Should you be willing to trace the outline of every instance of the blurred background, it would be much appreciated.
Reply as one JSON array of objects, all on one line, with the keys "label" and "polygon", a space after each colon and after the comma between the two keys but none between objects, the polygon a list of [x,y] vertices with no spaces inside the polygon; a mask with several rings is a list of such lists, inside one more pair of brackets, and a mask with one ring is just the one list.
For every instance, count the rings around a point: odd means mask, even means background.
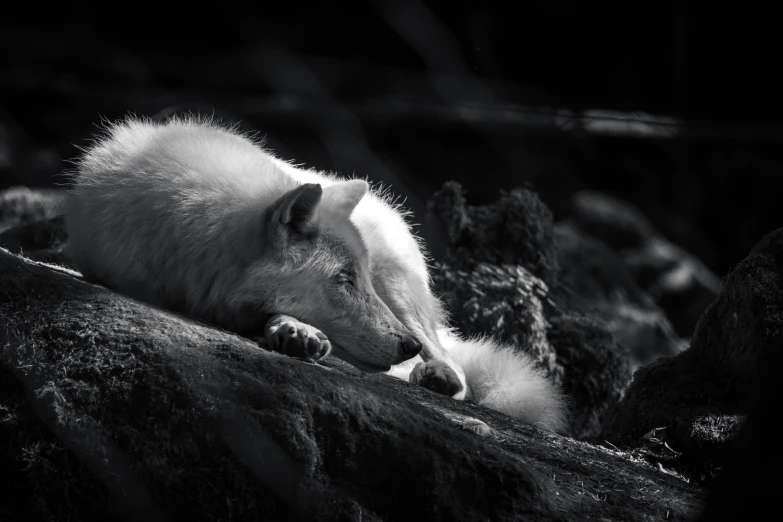
[{"label": "blurred background", "polygon": [[277,154],[315,168],[353,174],[388,183],[420,217],[431,194],[447,180],[458,180],[467,190],[470,204],[493,202],[501,190],[525,185],[535,190],[559,218],[576,190],[597,189],[635,204],[667,238],[689,250],[720,276],[741,259],[764,234],[781,225],[777,184],[783,174],[783,108],[779,102],[780,8],[754,9],[737,1],[713,4],[706,10],[685,0],[607,8],[564,0],[441,5],[417,0],[367,1],[355,6],[294,4],[239,6],[223,3],[172,9],[122,6],[104,12],[74,4],[0,17],[0,190],[15,185],[50,187],[64,182],[59,174],[96,132],[101,119],[115,120],[130,113],[161,118],[176,112],[191,111],[240,122],[243,129],[259,133]]}]

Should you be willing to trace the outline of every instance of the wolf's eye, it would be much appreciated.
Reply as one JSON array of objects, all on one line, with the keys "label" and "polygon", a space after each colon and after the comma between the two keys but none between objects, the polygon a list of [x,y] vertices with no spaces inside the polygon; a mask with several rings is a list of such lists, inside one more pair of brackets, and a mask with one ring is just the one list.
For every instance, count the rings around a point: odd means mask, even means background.
[{"label": "wolf's eye", "polygon": [[334,279],[337,284],[344,285],[348,285],[353,286],[353,272],[349,270],[342,270],[334,276]]}]

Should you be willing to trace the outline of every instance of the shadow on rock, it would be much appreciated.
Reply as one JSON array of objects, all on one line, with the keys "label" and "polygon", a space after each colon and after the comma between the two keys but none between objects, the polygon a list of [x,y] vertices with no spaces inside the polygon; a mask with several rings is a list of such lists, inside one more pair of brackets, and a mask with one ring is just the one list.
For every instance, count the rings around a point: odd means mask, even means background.
[{"label": "shadow on rock", "polygon": [[701,473],[711,478],[713,467],[723,467],[731,451],[731,441],[735,439],[754,401],[769,394],[765,389],[776,389],[777,384],[772,382],[764,362],[779,353],[783,345],[783,228],[767,235],[726,277],[720,295],[708,308],[699,321],[689,349],[676,356],[662,359],[638,371],[619,408],[613,426],[613,432],[635,437],[659,427],[675,450],[682,451],[684,459],[701,468]]},{"label": "shadow on rock", "polygon": [[720,280],[697,258],[660,235],[642,213],[632,205],[599,192],[583,191],[574,195],[571,205],[570,220],[575,227],[584,233],[601,241],[619,254],[628,272],[640,288],[648,292],[659,306],[664,310],[679,337],[688,338],[692,335],[700,316],[720,291]]},{"label": "shadow on rock", "polygon": [[[159,310],[85,282],[71,271],[22,258],[0,248],[0,344],[3,348],[0,378],[0,463],[11,487],[0,490],[0,518],[34,520],[212,520],[227,519],[378,520],[385,519],[474,520],[479,519],[580,520],[605,517],[636,521],[668,512],[676,519],[692,519],[703,507],[702,491],[618,453],[539,430],[494,412],[442,396],[384,375],[368,375],[333,358],[317,366],[272,353],[248,340],[170,312]],[[565,316],[549,327],[546,337],[561,361],[580,366],[588,359],[605,366],[616,346],[598,326]],[[26,256],[54,247],[56,220],[12,231]],[[597,401],[616,400],[601,394],[615,385],[596,384]],[[465,428],[478,422],[486,424],[483,438]],[[602,421],[585,417],[576,422],[597,427]],[[512,300],[517,291],[510,287],[498,294]],[[532,289],[544,310],[547,297]],[[497,279],[492,269],[484,275],[487,283]],[[520,282],[534,280],[517,270]]]}]

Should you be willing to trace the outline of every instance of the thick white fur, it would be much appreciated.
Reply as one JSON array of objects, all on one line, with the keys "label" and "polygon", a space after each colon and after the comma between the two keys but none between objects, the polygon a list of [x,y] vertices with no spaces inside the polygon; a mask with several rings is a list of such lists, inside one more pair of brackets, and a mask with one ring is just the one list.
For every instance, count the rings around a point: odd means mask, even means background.
[{"label": "thick white fur", "polygon": [[[326,188],[344,179],[312,170],[304,170],[271,155],[246,136],[201,118],[184,118],[159,124],[134,118],[108,127],[105,135],[85,151],[75,174],[75,188],[65,208],[71,258],[83,274],[140,299],[160,304],[160,291],[168,294],[192,314],[225,325],[237,284],[244,277],[234,260],[252,251],[258,240],[258,210],[303,183],[317,183]],[[557,433],[566,429],[565,409],[561,394],[526,355],[484,339],[462,340],[449,329],[443,306],[432,293],[424,251],[405,219],[405,212],[384,194],[374,189],[361,200],[350,217],[366,243],[374,286],[400,321],[423,342],[422,355],[393,368],[388,374],[407,380],[414,363],[435,359],[447,362],[465,386],[455,399],[469,398],[479,404]]]},{"label": "thick white fur", "polygon": [[[558,388],[552,383],[543,370],[537,367],[530,356],[514,348],[497,342],[490,337],[476,338],[463,338],[453,328],[441,327],[437,332],[440,343],[448,351],[450,358],[465,372],[469,391],[465,398],[485,407],[505,414],[513,418],[538,426],[543,429],[561,433],[567,430],[566,400]],[[422,360],[419,356],[395,366],[387,374],[406,381],[414,366]]]},{"label": "thick white fur", "polygon": [[544,371],[537,367],[529,356],[510,347],[501,345],[489,338],[461,339],[455,331],[443,329],[438,331],[441,342],[448,350],[454,361],[461,366],[467,377],[468,384],[472,394],[471,399],[478,404],[551,431],[563,432],[567,427],[563,396],[547,377]]}]

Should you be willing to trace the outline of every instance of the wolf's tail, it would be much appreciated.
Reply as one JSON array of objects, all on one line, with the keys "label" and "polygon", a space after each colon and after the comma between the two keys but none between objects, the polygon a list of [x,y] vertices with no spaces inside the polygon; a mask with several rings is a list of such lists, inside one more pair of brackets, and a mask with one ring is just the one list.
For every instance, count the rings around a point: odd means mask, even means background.
[{"label": "wolf's tail", "polygon": [[559,433],[564,433],[568,430],[566,400],[559,389],[535,363],[529,355],[498,343],[489,338],[475,338],[463,339],[453,330],[439,330],[438,335],[443,346],[447,348],[452,359],[464,370],[471,393],[470,397],[475,403],[500,412],[519,420]]}]

